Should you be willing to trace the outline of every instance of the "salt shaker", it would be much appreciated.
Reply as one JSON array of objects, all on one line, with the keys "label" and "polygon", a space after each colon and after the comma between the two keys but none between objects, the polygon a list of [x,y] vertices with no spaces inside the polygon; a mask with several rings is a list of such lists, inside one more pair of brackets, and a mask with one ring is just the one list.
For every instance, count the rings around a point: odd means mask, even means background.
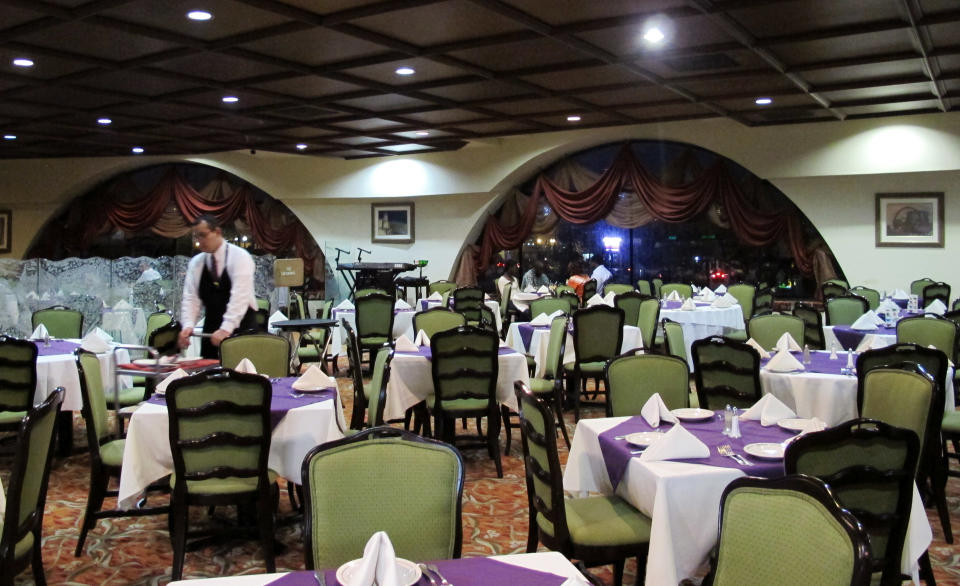
[{"label": "salt shaker", "polygon": [[724,411],[724,416],[723,435],[727,436],[731,435],[733,422],[733,409],[731,405],[727,404]]},{"label": "salt shaker", "polygon": [[835,341],[831,343],[831,352],[829,358],[831,360],[835,360],[838,358],[837,351],[837,345]]},{"label": "salt shaker", "polygon": [[735,439],[741,437],[740,425],[739,420],[739,416],[735,407],[731,411],[732,416],[731,419],[731,430],[729,436]]},{"label": "salt shaker", "polygon": [[808,344],[804,344],[803,351],[803,364],[807,365],[811,364],[811,358],[810,349]]}]

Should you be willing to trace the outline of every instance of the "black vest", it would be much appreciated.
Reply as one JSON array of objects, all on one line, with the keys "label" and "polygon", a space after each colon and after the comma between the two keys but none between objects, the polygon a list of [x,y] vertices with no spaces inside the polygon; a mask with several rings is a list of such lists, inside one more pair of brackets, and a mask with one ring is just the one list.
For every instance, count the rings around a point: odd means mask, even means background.
[{"label": "black vest", "polygon": [[[198,288],[198,296],[205,307],[205,315],[203,332],[209,334],[214,332],[220,328],[230,297],[232,283],[227,268],[229,248],[225,251],[224,260],[224,267],[219,279],[214,274],[205,261]],[[201,357],[219,359],[219,349],[212,344],[209,338],[204,337],[201,341]],[[248,307],[246,313],[234,332],[238,332],[255,327],[255,311]]]}]

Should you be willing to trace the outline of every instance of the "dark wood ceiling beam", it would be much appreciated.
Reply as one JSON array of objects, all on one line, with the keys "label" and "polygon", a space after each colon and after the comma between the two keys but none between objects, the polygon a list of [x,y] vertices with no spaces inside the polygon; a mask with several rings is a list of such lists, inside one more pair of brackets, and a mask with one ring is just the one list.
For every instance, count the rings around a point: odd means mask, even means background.
[{"label": "dark wood ceiling beam", "polygon": [[901,0],[901,10],[910,24],[909,30],[911,42],[919,53],[921,66],[925,75],[929,78],[931,91],[937,100],[941,111],[947,112],[950,108],[944,97],[946,90],[945,86],[938,78],[940,71],[939,61],[929,55],[929,50],[935,45],[926,27],[921,28],[917,23],[923,16],[922,6],[915,0]]}]

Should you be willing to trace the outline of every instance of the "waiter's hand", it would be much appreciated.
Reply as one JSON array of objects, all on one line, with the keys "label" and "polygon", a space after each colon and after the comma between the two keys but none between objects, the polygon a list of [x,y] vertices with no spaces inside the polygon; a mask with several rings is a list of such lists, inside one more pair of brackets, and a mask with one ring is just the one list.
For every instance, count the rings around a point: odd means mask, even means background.
[{"label": "waiter's hand", "polygon": [[217,329],[211,336],[211,342],[215,347],[220,345],[222,341],[231,335],[230,332],[223,329]]},{"label": "waiter's hand", "polygon": [[180,333],[178,337],[178,345],[180,349],[185,349],[189,346],[190,342],[190,337],[194,329],[191,327],[181,329]]}]

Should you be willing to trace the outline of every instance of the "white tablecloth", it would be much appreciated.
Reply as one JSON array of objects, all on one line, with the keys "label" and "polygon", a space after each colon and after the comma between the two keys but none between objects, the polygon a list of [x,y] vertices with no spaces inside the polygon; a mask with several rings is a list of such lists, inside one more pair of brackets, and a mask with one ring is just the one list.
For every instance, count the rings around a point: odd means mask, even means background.
[{"label": "white tablecloth", "polygon": [[[412,341],[416,335],[413,331],[412,321],[415,312],[412,310],[395,311],[393,329],[392,331],[394,340],[401,335],[405,335]],[[331,334],[332,338],[329,352],[345,356],[344,349],[345,351],[346,334],[339,325],[331,329]],[[356,314],[354,310],[346,310],[348,311],[334,309],[331,314],[333,319],[339,324],[340,320],[345,319],[353,328],[356,333]]]},{"label": "white tablecloth", "polygon": [[[431,363],[424,355],[396,352],[391,363],[391,374],[387,387],[387,394],[384,415],[385,420],[402,419],[407,409],[423,401],[434,389],[432,377]],[[517,379],[529,384],[529,376],[524,355],[520,353],[510,353],[497,356],[499,366],[496,393],[498,401],[515,411],[518,407],[514,390],[514,383]]]},{"label": "white tablecloth", "polygon": [[[41,402],[46,399],[53,390],[59,386],[63,386],[65,391],[61,408],[64,411],[82,411],[82,399],[80,388],[79,374],[76,364],[76,357],[72,354],[58,354],[47,356],[40,356],[37,360],[37,384],[34,401]],[[109,398],[114,389],[114,352],[108,352],[97,355],[100,366],[104,390]],[[121,364],[130,361],[128,350],[121,349],[115,353]],[[120,382],[121,388],[127,388],[131,385],[129,377],[121,377]]]},{"label": "white tablecloth", "polygon": [[[510,323],[505,341],[506,344],[519,352],[533,355],[536,364],[534,377],[542,377],[545,369],[545,362],[549,341],[549,329],[534,329],[531,336],[530,348],[525,348],[519,330],[519,322]],[[626,325],[623,328],[623,338],[620,350],[621,353],[636,348],[643,347],[641,332],[638,327]],[[568,334],[564,349],[563,364],[573,363],[575,359],[575,352],[572,335]]]},{"label": "white tablecloth", "polygon": [[[173,472],[173,464],[169,441],[169,420],[166,406],[145,402],[134,413],[129,424],[123,458],[118,500],[120,508],[130,508],[134,506],[141,492],[152,483]],[[342,438],[341,427],[345,428],[342,410],[342,402],[337,399],[310,404],[288,411],[272,433],[268,467],[277,472],[280,476],[299,484],[303,459],[312,448],[322,443]],[[339,427],[334,417],[340,419]]]},{"label": "white tablecloth", "polygon": [[703,306],[691,311],[687,311],[679,309],[661,309],[659,320],[668,319],[681,324],[688,361],[692,373],[693,367],[691,347],[693,341],[715,335],[723,335],[732,329],[742,330],[745,326],[741,307],[737,304],[727,308],[718,308]]},{"label": "white tablecloth", "polygon": [[[682,579],[692,577],[707,558],[717,540],[720,498],[725,487],[733,480],[745,474],[738,469],[669,461],[641,462],[639,458],[632,458],[620,484],[615,491],[610,483],[600,450],[598,438],[599,434],[625,421],[628,417],[583,419],[578,422],[563,479],[564,489],[576,493],[583,492],[616,493],[652,519],[651,532],[645,584],[653,586],[667,585],[674,586]],[[917,583],[917,560],[932,542],[932,532],[918,493],[915,489],[903,560],[903,571],[912,575]]]},{"label": "white tablecloth", "polygon": [[[869,331],[864,334],[874,336],[873,348],[883,347],[895,344],[897,340],[895,334],[881,334]],[[828,351],[835,343],[837,348],[843,349],[845,347],[838,340],[833,331],[834,326],[823,326],[823,334],[825,347]]]},{"label": "white tablecloth", "polygon": [[[502,328],[502,322],[500,310],[500,305],[498,301],[490,299],[485,299],[484,304],[493,313],[495,321],[496,331],[500,332]],[[442,301],[427,299],[421,299],[415,307],[419,310],[423,306],[427,309],[440,306]],[[450,306],[452,309],[452,298],[450,301]]]}]

